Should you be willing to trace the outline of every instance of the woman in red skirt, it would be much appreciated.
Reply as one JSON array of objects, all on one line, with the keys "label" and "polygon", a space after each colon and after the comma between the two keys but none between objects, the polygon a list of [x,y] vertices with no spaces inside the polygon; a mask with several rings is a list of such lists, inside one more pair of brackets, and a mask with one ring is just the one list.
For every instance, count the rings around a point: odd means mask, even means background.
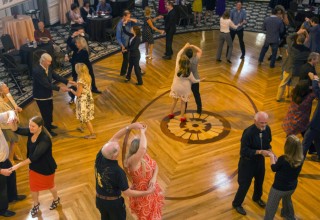
[{"label": "woman in red skirt", "polygon": [[17,134],[29,137],[28,138],[27,145],[27,159],[17,164],[10,169],[15,170],[25,165],[29,165],[29,183],[33,201],[34,205],[31,211],[32,217],[36,217],[38,213],[40,204],[38,199],[39,195],[39,191],[46,190],[50,190],[53,196],[53,201],[50,207],[50,211],[56,208],[60,203],[60,198],[58,197],[56,188],[54,183],[54,179],[55,171],[57,167],[56,163],[52,155],[52,144],[50,135],[44,126],[43,118],[36,116],[31,118],[29,122],[29,128],[12,128]]}]

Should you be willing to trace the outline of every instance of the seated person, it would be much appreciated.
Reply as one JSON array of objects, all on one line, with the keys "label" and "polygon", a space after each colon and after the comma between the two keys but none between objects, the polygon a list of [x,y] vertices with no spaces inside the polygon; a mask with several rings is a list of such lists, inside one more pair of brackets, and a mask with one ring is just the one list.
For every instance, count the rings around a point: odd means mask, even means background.
[{"label": "seated person", "polygon": [[38,29],[40,30],[36,30],[35,29],[34,34],[35,41],[40,42],[40,38],[45,37],[50,38],[48,39],[52,40],[52,37],[49,30],[45,29],[44,22],[40,21],[39,23],[38,21]]},{"label": "seated person", "polygon": [[71,4],[71,12],[70,10],[69,14],[71,21],[71,25],[74,26],[82,26],[83,23],[84,25],[84,21],[80,14],[80,11],[78,5],[76,3],[72,3],[74,4]]},{"label": "seated person", "polygon": [[105,0],[101,0],[97,6],[97,11],[100,11],[105,13],[106,14],[110,14],[112,13],[112,9],[109,3],[105,3],[107,2]]},{"label": "seated person", "polygon": [[90,4],[88,0],[85,0],[83,4],[83,6],[80,10],[81,16],[86,23],[87,19],[87,16],[92,14],[94,12],[92,8],[91,9]]}]

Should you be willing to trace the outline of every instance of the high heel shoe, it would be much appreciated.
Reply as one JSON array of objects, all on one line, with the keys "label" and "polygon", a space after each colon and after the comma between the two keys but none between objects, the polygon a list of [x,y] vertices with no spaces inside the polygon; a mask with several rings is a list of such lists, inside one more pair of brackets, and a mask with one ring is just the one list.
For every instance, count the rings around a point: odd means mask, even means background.
[{"label": "high heel shoe", "polygon": [[52,210],[56,209],[60,203],[60,198],[59,196],[57,200],[53,200],[53,201],[49,209]]},{"label": "high heel shoe", "polygon": [[186,118],[185,117],[181,117],[180,120],[182,122],[186,122]]},{"label": "high heel shoe", "polygon": [[32,218],[34,218],[38,215],[40,203],[36,204],[38,205],[33,206],[33,208],[31,210],[31,214]]}]

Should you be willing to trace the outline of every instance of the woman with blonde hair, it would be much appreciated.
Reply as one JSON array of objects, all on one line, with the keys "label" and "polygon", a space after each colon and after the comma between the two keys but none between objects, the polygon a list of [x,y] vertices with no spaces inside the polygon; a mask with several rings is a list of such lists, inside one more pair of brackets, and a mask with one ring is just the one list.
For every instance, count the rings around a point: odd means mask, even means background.
[{"label": "woman with blonde hair", "polygon": [[55,171],[57,166],[52,154],[52,146],[51,135],[44,126],[44,120],[39,116],[33,116],[29,121],[29,128],[21,128],[16,125],[11,125],[11,129],[16,133],[28,137],[27,146],[27,159],[15,165],[9,169],[13,171],[25,165],[29,165],[29,184],[32,197],[33,201],[33,207],[31,210],[31,214],[34,219],[38,214],[40,204],[39,199],[39,192],[45,190],[50,190],[53,197],[53,201],[49,209],[51,210],[56,209],[60,202],[54,180],[55,178]]},{"label": "woman with blonde hair", "polygon": [[[95,81],[95,78],[93,70],[92,65],[89,58],[90,56],[90,51],[86,40],[83,36],[83,31],[80,30],[75,32],[67,39],[67,44],[73,52],[71,59],[67,58],[65,60],[69,60],[72,65],[72,73],[73,81],[77,81],[77,74],[75,70],[75,65],[78,63],[83,63],[88,67],[90,76],[91,76],[92,81],[91,86],[91,90],[92,92],[100,94],[101,92],[97,89]],[[69,103],[71,104],[74,103],[74,96],[71,92],[69,95],[70,95],[71,99]]]},{"label": "woman with blonde hair", "polygon": [[[14,163],[14,157],[18,160],[22,160],[21,155],[21,153],[19,147],[14,147],[17,145],[18,141],[18,135],[16,134],[11,130],[9,125],[5,124],[0,124],[1,129],[5,137],[6,141],[10,143],[9,146],[9,159],[13,165]],[[5,112],[11,110],[15,110],[17,116],[22,110],[16,103],[11,94],[8,87],[4,82],[0,82],[0,112]]]},{"label": "woman with blonde hair", "polygon": [[77,85],[77,89],[75,92],[72,88],[71,90],[72,94],[76,96],[77,97],[76,104],[76,116],[78,120],[80,120],[81,125],[77,128],[82,132],[84,131],[83,124],[85,123],[90,133],[91,134],[86,136],[83,138],[90,139],[94,139],[96,138],[96,134],[94,132],[91,122],[94,118],[94,102],[91,91],[90,92],[91,84],[91,78],[89,74],[89,71],[87,67],[84,63],[79,63],[75,65],[76,72],[78,76]]},{"label": "woman with blonde hair", "polygon": [[297,179],[302,168],[303,163],[304,159],[302,145],[299,139],[295,135],[291,135],[287,137],[284,147],[284,154],[277,159],[275,155],[271,152],[269,153],[272,172],[276,172],[274,182],[272,186],[268,197],[268,201],[266,207],[265,215],[264,220],[273,220],[279,204],[280,200],[282,200],[282,205],[281,216],[287,219],[295,219],[293,206],[292,202],[291,197],[294,192],[296,188],[298,183]]},{"label": "woman with blonde hair", "polygon": [[174,117],[174,109],[179,99],[181,100],[180,117],[180,121],[185,123],[186,119],[184,115],[186,103],[189,101],[189,97],[191,93],[191,87],[192,83],[196,83],[201,81],[196,79],[195,79],[191,71],[190,70],[190,62],[189,58],[185,55],[182,55],[186,49],[190,47],[190,43],[187,43],[179,52],[177,55],[175,71],[175,73],[169,96],[173,98],[173,101],[170,110],[170,114],[168,115],[169,119],[175,118]]},{"label": "woman with blonde hair", "polygon": [[140,138],[133,139],[130,145],[124,164],[127,169],[129,174],[132,179],[133,184],[131,188],[134,190],[143,191],[147,190],[150,187],[155,187],[155,191],[147,196],[137,197],[129,197],[131,211],[137,216],[139,220],[158,220],[162,219],[162,210],[164,198],[162,190],[157,182],[158,167],[156,162],[147,154],[147,141],[145,133],[147,129],[145,124],[140,131]]}]

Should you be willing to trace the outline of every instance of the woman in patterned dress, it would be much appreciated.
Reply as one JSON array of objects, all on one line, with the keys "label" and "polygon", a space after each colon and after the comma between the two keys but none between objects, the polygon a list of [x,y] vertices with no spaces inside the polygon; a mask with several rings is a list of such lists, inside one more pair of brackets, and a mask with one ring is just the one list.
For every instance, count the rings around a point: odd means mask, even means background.
[{"label": "woman in patterned dress", "polygon": [[170,114],[168,115],[169,119],[175,118],[173,112],[178,100],[180,99],[181,100],[180,119],[181,123],[186,121],[185,115],[184,117],[186,104],[189,100],[189,97],[191,93],[191,84],[193,83],[200,82],[200,80],[195,79],[193,75],[190,71],[190,62],[189,58],[185,55],[181,55],[185,52],[185,50],[191,45],[188,43],[178,52],[176,62],[175,73],[173,81],[171,88],[171,91],[169,96],[173,98],[173,100],[170,111]]},{"label": "woman in patterned dress", "polygon": [[143,28],[142,35],[142,39],[144,43],[145,41],[146,55],[146,59],[150,59],[154,58],[152,56],[153,46],[154,44],[153,31],[156,31],[162,34],[165,32],[162,30],[160,30],[153,25],[153,21],[154,22],[159,19],[164,18],[161,15],[157,17],[152,19],[151,16],[151,8],[147,6],[146,8],[145,6],[145,15]]},{"label": "woman in patterned dress", "polygon": [[76,116],[78,120],[80,120],[81,125],[77,128],[82,132],[84,131],[83,124],[85,123],[90,133],[91,134],[84,137],[86,139],[94,139],[96,138],[96,134],[94,132],[91,122],[94,118],[94,102],[90,88],[91,88],[91,77],[90,77],[88,68],[85,64],[81,63],[77,63],[75,66],[75,69],[78,76],[77,85],[77,91],[74,91],[72,88],[71,91],[77,98],[76,103]]},{"label": "woman in patterned dress", "polygon": [[[194,0],[192,5],[192,9],[194,13],[194,26],[195,26],[197,22],[199,26],[201,23],[201,16],[203,8],[202,7],[202,0]],[[197,16],[198,18],[198,23],[197,20]]]},{"label": "woman in patterned dress", "polygon": [[135,190],[144,191],[151,187],[155,187],[155,191],[147,196],[137,197],[130,197],[130,208],[133,213],[137,216],[139,220],[158,220],[162,219],[162,210],[164,197],[162,191],[162,190],[157,182],[158,167],[156,162],[146,153],[147,149],[147,141],[145,133],[148,128],[144,125],[140,132],[140,138],[136,138],[132,141],[127,155],[124,163],[128,170],[129,174],[132,179],[133,185],[130,187]]}]

